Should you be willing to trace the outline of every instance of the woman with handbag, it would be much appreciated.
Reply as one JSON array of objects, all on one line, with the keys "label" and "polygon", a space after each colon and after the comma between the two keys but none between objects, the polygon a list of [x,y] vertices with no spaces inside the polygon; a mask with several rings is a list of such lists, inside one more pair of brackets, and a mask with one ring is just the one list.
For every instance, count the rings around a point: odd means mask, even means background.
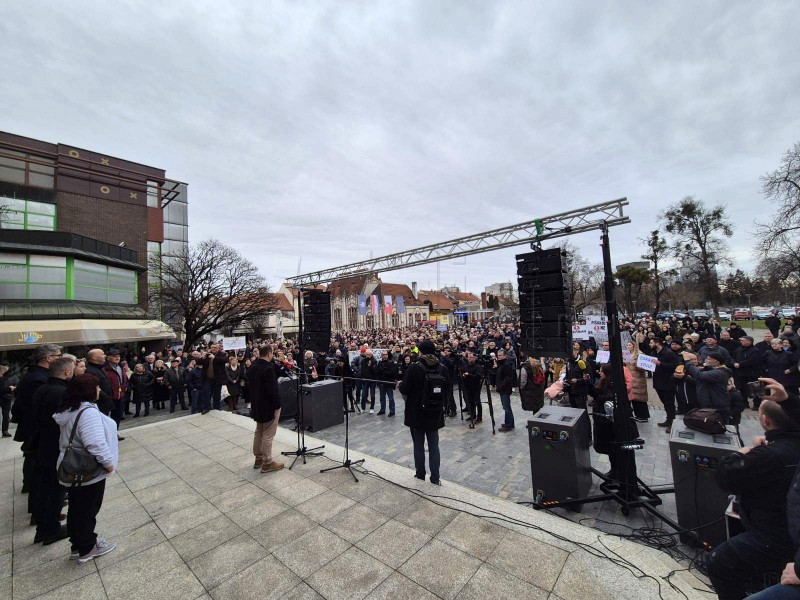
[{"label": "woman with handbag", "polygon": [[57,472],[60,483],[68,488],[69,505],[67,519],[67,529],[71,544],[70,558],[82,564],[108,553],[116,547],[115,543],[98,538],[95,532],[96,518],[102,504],[106,479],[118,466],[118,447],[116,422],[98,411],[96,404],[100,394],[99,380],[91,374],[83,374],[72,379],[68,384],[66,395],[59,411],[52,416],[60,428],[60,452],[57,464]]}]

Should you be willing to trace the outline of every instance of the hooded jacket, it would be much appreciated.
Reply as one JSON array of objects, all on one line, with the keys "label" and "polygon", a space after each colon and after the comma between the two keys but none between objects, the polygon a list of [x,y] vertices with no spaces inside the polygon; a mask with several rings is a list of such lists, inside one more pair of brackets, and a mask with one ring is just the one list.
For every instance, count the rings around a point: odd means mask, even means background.
[{"label": "hooded jacket", "polygon": [[[89,402],[82,402],[79,408],[75,410],[54,413],[53,418],[60,427],[59,453],[56,468],[60,465],[67,447],[74,422],[81,410],[86,409],[81,415],[73,441],[73,446],[84,449],[94,456],[98,463],[104,467],[112,466],[116,469],[119,461],[117,431],[117,427],[114,421],[97,410],[97,405]],[[104,472],[81,485],[86,486],[91,485],[107,478],[111,474]]]},{"label": "hooded jacket", "polygon": [[426,370],[436,371],[444,377],[449,387],[451,383],[448,371],[433,354],[420,355],[419,361],[409,366],[399,387],[400,391],[406,398],[404,424],[411,428],[432,431],[442,428],[445,424],[444,411],[440,413],[422,410],[421,406],[424,387]]}]

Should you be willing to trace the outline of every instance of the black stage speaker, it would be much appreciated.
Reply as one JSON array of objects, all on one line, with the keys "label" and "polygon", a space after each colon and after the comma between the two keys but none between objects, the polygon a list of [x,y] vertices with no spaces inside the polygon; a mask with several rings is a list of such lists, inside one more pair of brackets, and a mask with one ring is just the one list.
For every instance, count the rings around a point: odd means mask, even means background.
[{"label": "black stage speaker", "polygon": [[569,301],[569,291],[570,281],[567,266],[567,253],[558,248],[523,254],[516,257],[517,264],[520,316],[522,333],[520,343],[522,348],[528,355],[536,357],[545,356],[567,358],[571,357],[572,333],[572,311]]},{"label": "black stage speaker", "polygon": [[303,403],[303,425],[307,430],[315,432],[344,422],[342,387],[343,383],[339,380],[324,380],[317,382],[303,385],[301,398]]},{"label": "black stage speaker", "polygon": [[303,310],[304,326],[303,347],[314,352],[327,352],[330,346],[331,330],[331,314],[330,293],[319,290],[305,290],[303,294]]},{"label": "black stage speaker", "polygon": [[298,412],[297,405],[297,386],[299,382],[298,378],[294,377],[278,377],[279,394],[281,405],[281,411],[280,420],[292,419],[297,417]]}]

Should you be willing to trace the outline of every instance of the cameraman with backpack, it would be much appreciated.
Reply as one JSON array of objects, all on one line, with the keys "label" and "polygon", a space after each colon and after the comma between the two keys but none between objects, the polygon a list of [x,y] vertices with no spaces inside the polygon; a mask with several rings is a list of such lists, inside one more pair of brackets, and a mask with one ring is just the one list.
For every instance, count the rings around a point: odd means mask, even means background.
[{"label": "cameraman with backpack", "polygon": [[418,361],[409,366],[402,381],[399,385],[400,392],[406,397],[406,402],[404,424],[410,428],[414,449],[414,457],[416,472],[415,477],[424,481],[426,475],[425,462],[425,440],[427,439],[429,456],[430,482],[436,485],[441,485],[439,471],[440,459],[438,430],[445,426],[444,414],[448,389],[451,384],[447,368],[442,365],[435,354],[435,347],[432,341],[426,340],[418,345],[419,355]]}]

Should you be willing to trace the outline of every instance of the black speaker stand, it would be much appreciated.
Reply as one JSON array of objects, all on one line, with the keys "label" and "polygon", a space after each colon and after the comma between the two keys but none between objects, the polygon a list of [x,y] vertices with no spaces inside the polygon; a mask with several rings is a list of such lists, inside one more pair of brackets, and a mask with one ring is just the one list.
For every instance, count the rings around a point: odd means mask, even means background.
[{"label": "black speaker stand", "polygon": [[[359,481],[352,468],[354,466],[363,464],[365,459],[351,461],[349,455],[349,415],[350,411],[346,409],[345,414],[346,435],[345,436],[345,452],[342,464],[320,470],[321,473],[323,473],[343,468],[348,470],[356,482]],[[346,385],[345,378],[341,377],[342,385],[343,404],[346,406],[347,402]]]},{"label": "black speaker stand", "polygon": [[325,447],[324,445],[310,449],[305,447],[305,431],[303,425],[304,418],[303,399],[303,382],[307,377],[305,371],[305,361],[303,343],[304,328],[303,327],[303,288],[298,288],[298,346],[302,372],[298,374],[297,395],[298,414],[297,433],[297,449],[294,451],[286,451],[281,454],[285,456],[296,456],[292,463],[288,468],[291,470],[297,462],[298,458],[302,457],[304,465],[306,463],[306,457],[322,456],[324,452],[315,452]]}]

